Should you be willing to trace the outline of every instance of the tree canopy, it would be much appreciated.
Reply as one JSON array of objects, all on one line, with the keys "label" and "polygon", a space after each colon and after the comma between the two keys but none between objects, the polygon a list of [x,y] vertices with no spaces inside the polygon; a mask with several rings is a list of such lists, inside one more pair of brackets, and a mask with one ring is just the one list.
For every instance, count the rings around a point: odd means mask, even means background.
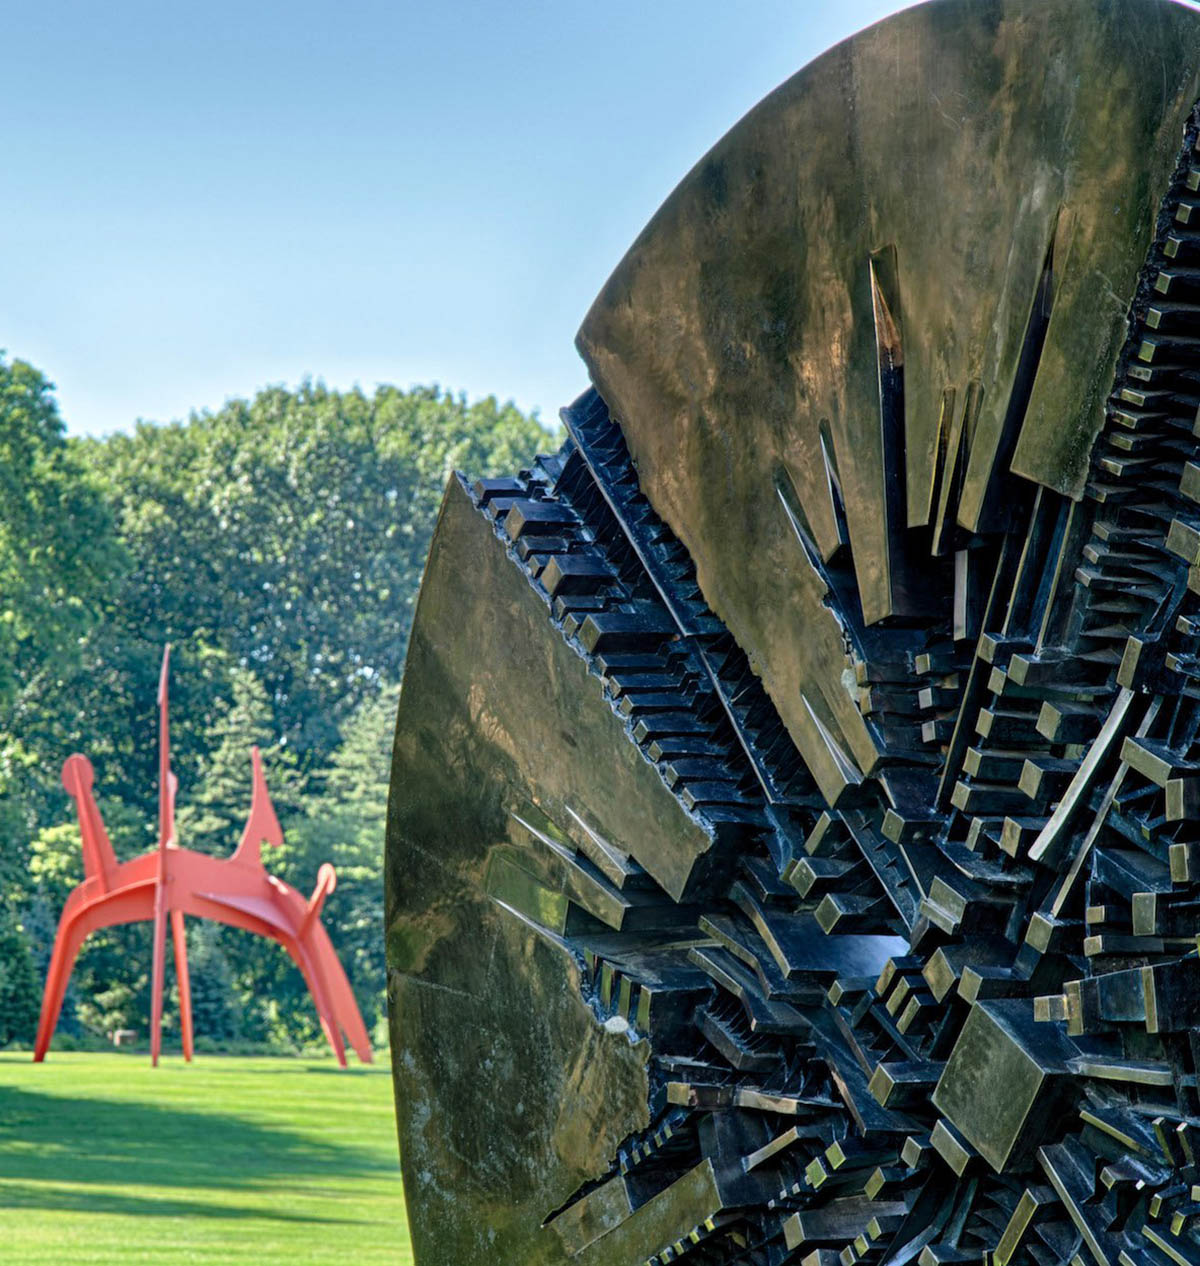
[{"label": "tree canopy", "polygon": [[[287,842],[267,863],[305,891],[321,861],[333,860],[340,879],[325,916],[370,1025],[382,1008],[382,848],[392,721],[415,598],[444,484],[455,468],[479,475],[514,469],[557,441],[533,418],[492,398],[473,403],[434,387],[338,392],[314,382],[266,391],[169,425],[138,423],[130,434],[68,441],[48,381],[28,364],[0,360],[0,749],[0,941],[16,938],[41,971],[60,903],[80,874],[79,840],[57,772],[70,751],[85,751],[95,764],[97,791],[118,856],[152,847],[156,796],[155,699],[162,645],[172,643],[172,736],[182,844],[222,854],[233,850],[249,804],[251,743],[260,746]],[[316,1032],[302,982],[278,947],[226,929],[193,931],[199,988],[214,1040],[276,1041]],[[145,927],[134,925],[94,935],[81,958],[64,1026],[145,1028],[149,957]],[[34,976],[17,966],[0,984],[0,1041],[21,1039],[29,1018],[16,997]],[[235,992],[226,1008],[218,999],[228,980]]]},{"label": "tree canopy", "polygon": [[50,383],[34,368],[23,361],[0,358],[0,556],[0,703],[12,707],[16,696],[41,675],[57,671],[71,662],[81,638],[96,619],[101,601],[120,563],[108,504],[67,442]]}]

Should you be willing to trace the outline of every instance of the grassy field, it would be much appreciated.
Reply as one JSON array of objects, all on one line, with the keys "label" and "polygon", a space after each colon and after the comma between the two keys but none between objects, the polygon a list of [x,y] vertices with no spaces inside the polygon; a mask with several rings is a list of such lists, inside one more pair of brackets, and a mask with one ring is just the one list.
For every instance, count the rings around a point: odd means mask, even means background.
[{"label": "grassy field", "polygon": [[342,1263],[410,1266],[411,1260],[397,1156],[390,1083],[385,1058],[373,1067],[340,1071],[332,1061],[199,1056],[191,1067],[171,1056],[153,1071],[145,1055],[53,1053],[38,1067],[27,1054],[0,1053],[0,1260],[28,1266],[207,1263],[213,1266],[283,1266]]}]

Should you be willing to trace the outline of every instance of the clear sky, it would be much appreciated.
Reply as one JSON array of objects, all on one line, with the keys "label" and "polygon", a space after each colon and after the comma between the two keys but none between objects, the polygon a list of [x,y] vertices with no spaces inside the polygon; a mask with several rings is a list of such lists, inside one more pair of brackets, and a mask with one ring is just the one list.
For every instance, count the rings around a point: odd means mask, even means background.
[{"label": "clear sky", "polygon": [[129,427],[137,417],[163,422],[273,383],[320,377],[332,386],[431,383],[537,408],[547,422],[587,384],[572,339],[588,305],[635,236],[687,169],[758,99],[829,45],[904,5],[888,0],[540,0],[390,0],[203,0],[9,0],[3,7],[4,60],[0,80],[0,349],[33,362],[54,381],[70,431],[96,434]]}]

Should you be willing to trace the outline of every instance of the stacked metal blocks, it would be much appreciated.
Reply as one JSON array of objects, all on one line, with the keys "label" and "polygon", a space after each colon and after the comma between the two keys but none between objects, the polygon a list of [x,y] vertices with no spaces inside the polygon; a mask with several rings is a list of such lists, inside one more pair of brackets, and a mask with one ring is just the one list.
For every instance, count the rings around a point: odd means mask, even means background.
[{"label": "stacked metal blocks", "polygon": [[752,112],[685,180],[618,268],[579,334],[594,386],[566,411],[567,444],[509,479],[450,483],[421,594],[398,723],[388,845],[388,955],[401,1146],[417,1262],[600,1266],[1093,1262],[1106,1266],[1200,1262],[1200,446],[1200,156],[1196,144],[1200,25],[1194,14],[1160,1],[941,2],[893,18],[820,59]]}]

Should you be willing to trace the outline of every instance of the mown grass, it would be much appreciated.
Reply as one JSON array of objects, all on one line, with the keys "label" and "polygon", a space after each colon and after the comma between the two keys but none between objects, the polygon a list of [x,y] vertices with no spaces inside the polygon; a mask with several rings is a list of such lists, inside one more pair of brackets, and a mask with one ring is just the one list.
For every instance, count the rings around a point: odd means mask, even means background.
[{"label": "mown grass", "polygon": [[340,1071],[332,1061],[198,1056],[191,1066],[169,1056],[153,1071],[146,1056],[50,1052],[46,1064],[34,1066],[27,1054],[0,1053],[0,1261],[30,1266],[207,1263],[217,1266],[283,1266],[343,1263],[412,1266],[385,1059],[373,1067]]}]

